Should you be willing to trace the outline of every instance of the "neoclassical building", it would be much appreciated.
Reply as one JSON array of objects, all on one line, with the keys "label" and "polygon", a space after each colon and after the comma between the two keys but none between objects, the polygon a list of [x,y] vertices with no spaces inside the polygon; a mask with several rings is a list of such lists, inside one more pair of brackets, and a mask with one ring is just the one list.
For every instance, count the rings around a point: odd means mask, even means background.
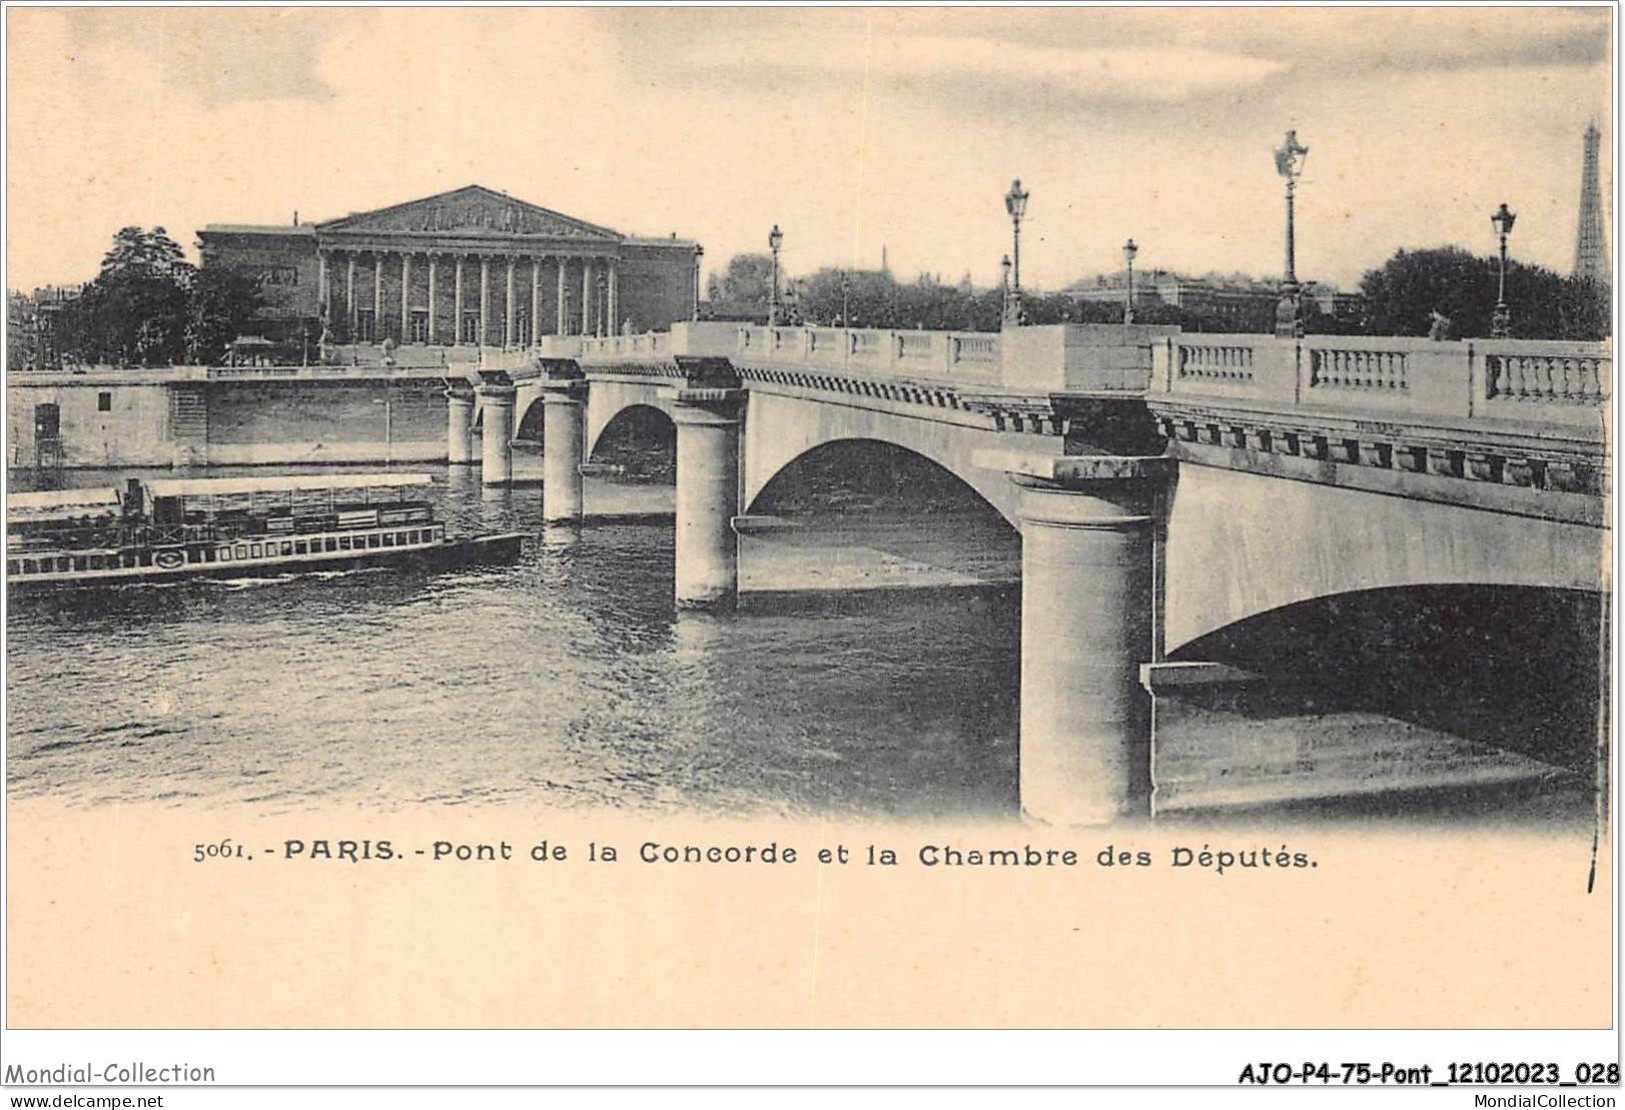
[{"label": "neoclassical building", "polygon": [[696,315],[701,248],[691,240],[635,238],[477,186],[468,186],[447,193],[319,223],[272,226],[211,224],[197,233],[203,266],[226,266],[253,275],[263,293],[259,324],[264,337],[280,344],[313,344],[325,328],[331,341],[442,345],[526,346],[546,334],[605,335],[623,330],[661,329]]}]

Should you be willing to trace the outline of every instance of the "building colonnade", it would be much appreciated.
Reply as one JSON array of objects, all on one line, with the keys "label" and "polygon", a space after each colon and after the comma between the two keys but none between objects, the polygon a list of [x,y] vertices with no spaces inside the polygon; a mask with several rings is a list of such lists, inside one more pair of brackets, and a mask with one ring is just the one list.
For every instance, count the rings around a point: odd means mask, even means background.
[{"label": "building colonnade", "polygon": [[389,338],[400,344],[521,347],[533,345],[543,335],[609,335],[616,331],[619,317],[619,266],[615,256],[559,253],[524,254],[456,249],[322,248],[318,251],[318,307],[329,329],[341,321],[351,341],[374,342]]}]

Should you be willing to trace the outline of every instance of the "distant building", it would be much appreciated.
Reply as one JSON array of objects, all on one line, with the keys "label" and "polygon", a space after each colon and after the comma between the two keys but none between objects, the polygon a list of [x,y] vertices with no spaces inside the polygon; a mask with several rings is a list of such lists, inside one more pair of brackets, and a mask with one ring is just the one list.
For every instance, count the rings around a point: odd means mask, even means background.
[{"label": "distant building", "polygon": [[8,294],[7,346],[7,369],[12,372],[62,369],[61,313],[66,306],[79,297],[84,287],[80,285],[38,287],[30,294],[14,292]]},{"label": "distant building", "polygon": [[603,334],[663,328],[696,315],[699,246],[691,240],[638,238],[554,212],[477,185],[321,223],[283,226],[210,224],[198,232],[201,265],[227,267],[251,274],[258,281],[264,303],[255,324],[262,337],[294,348],[327,335],[332,342],[380,342],[387,337],[399,344],[525,346],[545,334]]},{"label": "distant building", "polygon": [[[1278,283],[1238,275],[1193,277],[1164,269],[1134,272],[1134,306],[1138,312],[1159,304],[1233,327],[1271,319],[1280,296]],[[1063,291],[1081,302],[1123,305],[1128,295],[1126,269],[1075,283]],[[1360,294],[1344,292],[1323,283],[1303,282],[1300,292],[1324,314],[1342,317],[1359,312]]]}]

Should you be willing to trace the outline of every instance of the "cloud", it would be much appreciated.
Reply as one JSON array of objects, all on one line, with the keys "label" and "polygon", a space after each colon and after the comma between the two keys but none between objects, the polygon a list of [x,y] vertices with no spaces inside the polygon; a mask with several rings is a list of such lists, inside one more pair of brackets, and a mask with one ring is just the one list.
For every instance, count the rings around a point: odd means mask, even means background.
[{"label": "cloud", "polygon": [[[692,9],[353,9],[329,14],[314,45],[306,24],[284,24],[294,42],[266,45],[322,94],[274,96],[275,85],[249,83],[222,97],[156,48],[148,13],[121,9],[130,33],[84,32],[74,12],[10,9],[8,280],[13,286],[88,278],[117,226],[164,224],[184,244],[203,223],[320,220],[476,182],[625,232],[695,236],[717,269],[735,252],[762,249],[769,226],[784,227],[786,264],[798,273],[828,264],[877,264],[882,243],[899,274],[927,270],[992,283],[1010,236],[1000,197],[1016,175],[1034,192],[1023,241],[1023,278],[1049,288],[1118,264],[1121,241],[1133,234],[1146,267],[1273,273],[1279,267],[1281,196],[1270,153],[1289,126],[1314,150],[1300,197],[1299,264],[1306,276],[1350,282],[1400,246],[1488,245],[1488,213],[1503,199],[1519,212],[1518,257],[1563,269],[1572,256],[1581,131],[1593,111],[1610,130],[1608,61],[1574,64],[1599,22],[1567,11],[1444,10],[1438,13],[1256,10]],[[233,37],[184,37],[183,59],[210,55]],[[1396,39],[1428,61],[1396,63]],[[1512,53],[1546,63],[1489,64]]]},{"label": "cloud", "polygon": [[932,80],[984,86],[1047,85],[1068,97],[1082,100],[1176,102],[1217,90],[1257,84],[1288,68],[1283,62],[1236,52],[1224,52],[1191,46],[1066,47],[1037,45],[982,35],[910,35],[882,32],[873,36],[850,33],[825,36],[816,50],[767,55],[750,47],[755,36],[708,41],[691,46],[680,61],[696,69],[714,66],[718,57],[736,59],[738,76],[749,77],[767,71],[817,79],[831,74],[906,85]]},{"label": "cloud", "polygon": [[161,8],[130,10],[81,8],[64,11],[67,33],[78,51],[92,51],[108,45],[121,45],[138,52],[160,69],[165,81],[179,94],[196,96],[203,104],[218,105],[240,100],[291,99],[325,100],[333,90],[320,79],[315,66],[321,44],[343,24],[342,14],[320,9],[257,9]]}]

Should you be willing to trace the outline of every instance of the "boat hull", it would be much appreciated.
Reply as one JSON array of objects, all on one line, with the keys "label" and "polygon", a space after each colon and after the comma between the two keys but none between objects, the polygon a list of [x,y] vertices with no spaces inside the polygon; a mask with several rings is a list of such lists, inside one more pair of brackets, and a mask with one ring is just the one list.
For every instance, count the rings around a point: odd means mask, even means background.
[{"label": "boat hull", "polygon": [[436,544],[407,548],[382,548],[333,553],[321,556],[240,562],[190,563],[176,568],[138,567],[90,576],[65,575],[58,577],[29,576],[7,577],[8,592],[12,597],[69,590],[102,589],[129,585],[175,583],[203,579],[239,579],[381,567],[437,573],[472,566],[511,563],[519,559],[524,533],[505,534],[448,539]]}]

